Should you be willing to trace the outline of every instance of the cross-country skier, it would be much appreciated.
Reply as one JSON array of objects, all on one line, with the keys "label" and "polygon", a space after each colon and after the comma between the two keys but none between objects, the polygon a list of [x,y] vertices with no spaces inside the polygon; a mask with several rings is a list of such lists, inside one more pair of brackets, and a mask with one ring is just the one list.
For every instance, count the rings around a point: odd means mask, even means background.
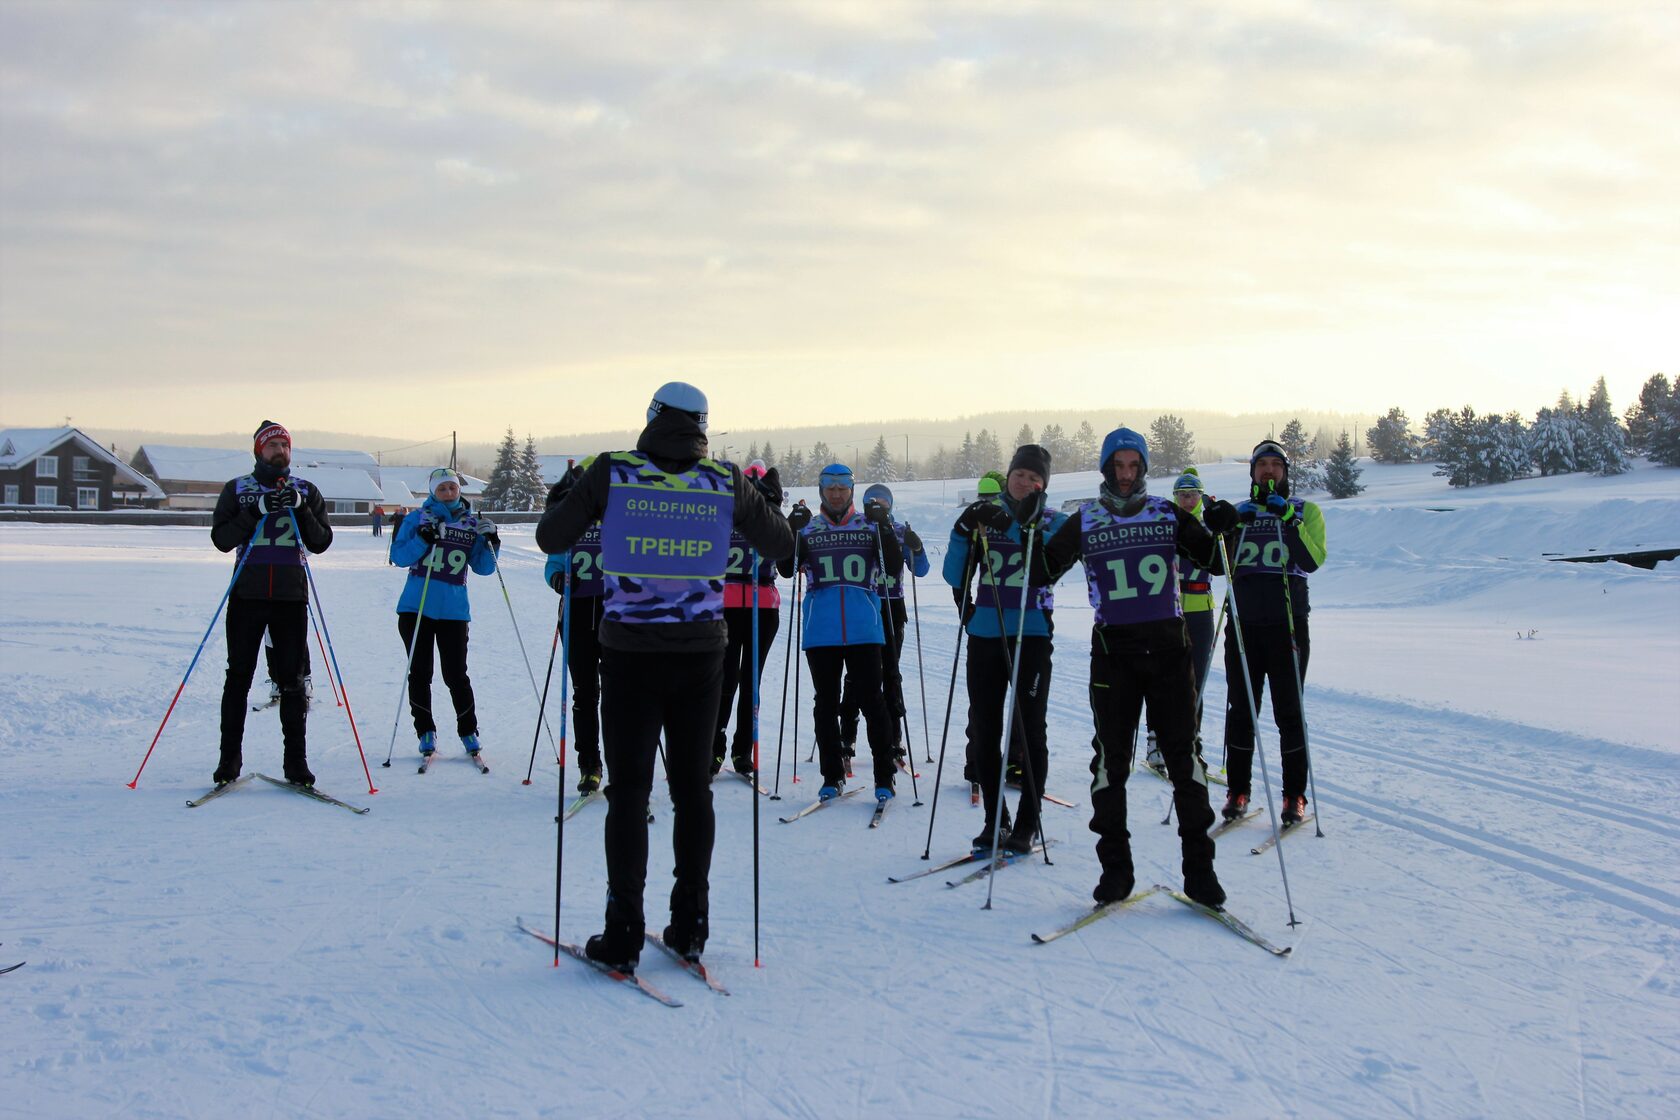
[{"label": "cross-country skier", "polygon": [[1307,576],[1318,569],[1326,557],[1326,532],[1320,507],[1290,494],[1288,455],[1276,441],[1264,440],[1253,449],[1250,462],[1251,496],[1237,507],[1242,525],[1227,535],[1238,609],[1226,620],[1225,661],[1227,684],[1225,739],[1229,788],[1223,815],[1228,819],[1244,814],[1250,799],[1254,733],[1236,636],[1238,615],[1256,707],[1261,702],[1267,680],[1271,682],[1273,714],[1279,734],[1282,762],[1283,823],[1292,824],[1304,819],[1309,763],[1302,700],[1297,681],[1304,683],[1309,652]]},{"label": "cross-country skier", "polygon": [[[1189,635],[1197,695],[1195,747],[1197,757],[1203,756],[1200,728],[1204,704],[1204,689],[1215,641],[1215,601],[1213,596],[1209,568],[1181,561],[1179,584],[1186,628]],[[1173,485],[1173,501],[1200,521],[1204,515],[1204,486],[1197,470],[1190,466],[1179,476]],[[1157,732],[1151,722],[1148,733],[1147,765],[1162,771],[1163,766],[1157,744]]]},{"label": "cross-country skier", "polygon": [[1172,502],[1147,495],[1148,447],[1142,435],[1123,426],[1104,437],[1099,464],[1104,478],[1098,496],[1058,529],[1034,558],[1030,582],[1051,584],[1077,560],[1083,561],[1094,618],[1091,646],[1090,693],[1094,725],[1091,827],[1103,873],[1092,895],[1099,905],[1129,897],[1135,882],[1127,825],[1126,784],[1138,719],[1146,704],[1158,730],[1160,747],[1173,788],[1179,822],[1185,894],[1204,905],[1220,907],[1226,898],[1214,870],[1214,841],[1206,834],[1213,821],[1205,771],[1192,749],[1196,700],[1190,645],[1183,617],[1178,577],[1179,556],[1206,567],[1217,542],[1209,529],[1217,531],[1235,525],[1236,513],[1228,503],[1212,502],[1206,512],[1207,526]]},{"label": "cross-country skier", "polygon": [[945,578],[961,594],[965,575],[975,583],[973,606],[967,622],[968,761],[983,790],[986,825],[973,841],[975,848],[991,848],[999,790],[999,753],[1005,725],[1011,658],[1020,659],[1017,681],[1018,707],[1011,728],[1020,727],[1033,769],[1031,782],[1024,782],[1012,828],[1004,830],[1002,846],[1016,852],[1030,852],[1038,828],[1040,804],[1047,775],[1046,713],[1051,677],[1054,592],[1050,586],[1035,587],[1023,604],[1026,581],[1023,526],[1018,519],[1023,503],[1032,502],[1038,549],[1069,520],[1065,514],[1048,509],[1041,499],[1051,471],[1051,455],[1045,448],[1030,443],[1015,451],[1002,493],[995,498],[977,500],[960,515],[952,531],[942,571]]},{"label": "cross-country skier", "polygon": [[[599,632],[603,616],[603,582],[600,569],[600,524],[591,524],[567,553],[548,556],[544,571],[545,579],[558,596],[563,594],[566,564],[571,563],[571,625],[567,664],[571,683],[573,739],[579,770],[578,793],[588,794],[601,787],[603,770],[600,746],[600,651]],[[544,510],[558,507],[597,458],[589,455],[575,465],[550,488]],[[557,609],[564,613],[564,598]]]},{"label": "cross-country skier", "polygon": [[873,759],[874,790],[878,803],[894,797],[891,717],[882,690],[883,616],[877,589],[882,575],[897,579],[902,573],[903,554],[886,506],[872,502],[862,514],[853,507],[854,481],[850,468],[838,463],[824,467],[819,476],[820,510],[816,517],[803,502],[796,504],[787,518],[797,537],[794,561],[782,567],[783,575],[792,575],[796,564],[804,569],[807,590],[802,613],[802,644],[813,679],[813,720],[823,781],[818,797],[828,801],[844,792],[845,773],[840,724],[842,674],[854,677]]},{"label": "cross-country skier", "polygon": [[[776,583],[776,561],[761,556],[754,574],[751,545],[738,528],[732,532],[725,588],[725,618],[728,635],[712,765],[713,775],[721,770],[727,748],[733,769],[740,774],[754,773],[751,727],[753,686],[762,672],[778,629],[780,596]],[[778,512],[784,499],[778,471],[767,468],[762,460],[754,459],[741,473]],[[753,612],[756,608],[759,622],[757,665],[751,659]],[[732,747],[726,733],[738,690],[739,701]]]},{"label": "cross-country skier", "polygon": [[[904,579],[884,576],[880,590],[886,639],[882,648],[882,688],[892,726],[892,746],[895,759],[903,759],[907,755],[903,745],[903,720],[906,712],[900,667],[900,661],[908,619],[904,598]],[[893,519],[890,528],[899,542],[905,563],[918,578],[927,576],[930,569],[925,547],[918,534],[903,522]],[[850,757],[855,742],[861,703],[854,677],[847,675],[843,689],[841,707],[841,735],[845,756]],[[885,484],[874,484],[866,489],[864,496],[865,509],[873,501],[884,505],[890,517],[895,502],[892,492]]]},{"label": "cross-country skier", "polygon": [[284,746],[284,777],[295,784],[313,786],[314,778],[307,765],[306,725],[307,701],[304,691],[302,667],[306,656],[308,583],[301,548],[319,554],[331,546],[333,535],[320,491],[305,480],[290,476],[291,439],[283,425],[265,420],[254,435],[255,464],[251,473],[224,484],[212,517],[211,541],[222,553],[241,548],[245,563],[229,595],[226,611],[227,673],[222,696],[220,758],[213,780],[219,785],[239,777],[242,767],[242,743],[248,696],[265,630],[271,634],[276,656],[270,668],[280,686],[280,717]]},{"label": "cross-country skier", "polygon": [[499,537],[494,523],[478,515],[460,494],[460,476],[449,468],[438,468],[429,475],[429,496],[399,527],[390,553],[397,564],[410,568],[397,605],[398,630],[406,650],[413,649],[407,690],[420,754],[428,759],[436,749],[436,725],[431,708],[434,643],[456,715],[456,731],[466,752],[475,757],[480,749],[475,701],[467,666],[470,613],[466,583],[468,570],[485,576],[495,571]]},{"label": "cross-country skier", "polygon": [[644,939],[643,895],[648,866],[647,809],[658,745],[663,730],[673,814],[675,882],[664,940],[674,952],[698,961],[708,936],[709,874],[714,838],[710,764],[727,638],[723,586],[731,528],[739,527],[752,547],[773,560],[792,554],[793,540],[788,525],[735,466],[707,459],[707,401],[697,387],[672,381],[655,392],[636,450],[600,455],[560,504],[546,511],[536,529],[536,542],[547,554],[566,552],[599,521],[604,592],[600,631],[603,740],[610,782],[605,832],[608,891],[603,932],[588,939],[584,951],[594,961],[633,971]]}]

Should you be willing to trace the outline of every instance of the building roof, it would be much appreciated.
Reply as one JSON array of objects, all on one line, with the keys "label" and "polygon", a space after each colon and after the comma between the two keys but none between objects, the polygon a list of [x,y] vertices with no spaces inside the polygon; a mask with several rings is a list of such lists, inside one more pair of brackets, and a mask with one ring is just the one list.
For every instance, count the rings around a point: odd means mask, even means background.
[{"label": "building roof", "polygon": [[[158,480],[168,482],[220,482],[249,473],[255,459],[248,450],[151,444],[143,444],[136,457],[137,465],[144,463]],[[328,467],[361,471],[371,480],[378,478],[379,468],[377,460],[365,451],[299,448],[292,450],[291,467],[303,477],[311,477],[311,469]]]},{"label": "building roof", "polygon": [[113,490],[124,492],[138,491],[145,499],[163,499],[165,493],[148,478],[93,439],[74,427],[52,428],[17,428],[0,430],[0,469],[17,469],[72,439],[92,457],[114,465]]},{"label": "building roof", "polygon": [[553,486],[560,478],[567,468],[568,462],[573,461],[581,463],[584,458],[589,456],[585,453],[553,454],[536,456],[544,485]]},{"label": "building roof", "polygon": [[[423,500],[429,491],[428,485],[430,473],[437,468],[424,466],[381,467],[380,477],[386,491],[401,493],[402,488]],[[487,481],[461,472],[462,495],[470,499],[480,496],[487,485]]]},{"label": "building roof", "polygon": [[306,480],[315,486],[325,499],[345,501],[369,501],[377,504],[384,500],[384,494],[379,484],[362,470],[331,466],[300,466],[294,462],[292,469],[292,477]]}]

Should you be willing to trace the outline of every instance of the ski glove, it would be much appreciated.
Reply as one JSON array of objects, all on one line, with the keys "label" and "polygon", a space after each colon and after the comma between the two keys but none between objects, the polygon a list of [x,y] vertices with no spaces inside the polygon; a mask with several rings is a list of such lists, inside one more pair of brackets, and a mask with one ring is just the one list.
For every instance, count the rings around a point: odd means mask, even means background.
[{"label": "ski glove", "polygon": [[263,495],[260,502],[260,508],[264,514],[269,514],[296,508],[298,501],[298,491],[290,485],[285,485]]},{"label": "ski glove", "polygon": [[499,553],[500,543],[497,526],[490,520],[479,520],[476,526],[476,533],[487,541],[493,552]]},{"label": "ski glove", "polygon": [[1228,502],[1215,500],[1206,506],[1204,515],[1206,524],[1209,530],[1216,534],[1224,534],[1236,526],[1239,521],[1238,510]]},{"label": "ski glove", "polygon": [[438,537],[437,523],[430,519],[423,519],[417,528],[415,536],[428,546],[436,544]]},{"label": "ski glove", "polygon": [[905,528],[904,537],[904,543],[912,552],[921,553],[925,553],[925,547],[920,537],[907,524]]},{"label": "ski glove", "polygon": [[1044,489],[1035,489],[1026,497],[1016,503],[1015,514],[1015,520],[1024,527],[1036,523],[1042,515],[1045,505],[1046,497]]},{"label": "ski glove", "polygon": [[879,526],[886,527],[890,526],[891,518],[890,510],[885,504],[878,501],[867,501],[864,507],[865,518]]},{"label": "ski glove", "polygon": [[958,518],[957,525],[966,533],[971,534],[983,527],[1006,533],[1013,520],[1010,514],[1000,503],[987,499],[980,499],[970,504]]},{"label": "ski glove", "polygon": [[1294,508],[1283,495],[1274,492],[1266,500],[1266,509],[1284,522],[1290,521],[1295,515]]},{"label": "ski glove", "polygon": [[795,505],[788,515],[788,522],[790,529],[797,533],[809,525],[812,518],[812,514],[808,506],[802,501]]},{"label": "ski glove", "polygon": [[753,478],[749,480],[767,501],[772,505],[778,508],[784,503],[784,493],[781,486],[777,469],[773,468],[760,478]]},{"label": "ski glove", "polygon": [[1250,524],[1255,520],[1261,511],[1261,507],[1250,499],[1241,503],[1235,507],[1240,522],[1245,525]]}]

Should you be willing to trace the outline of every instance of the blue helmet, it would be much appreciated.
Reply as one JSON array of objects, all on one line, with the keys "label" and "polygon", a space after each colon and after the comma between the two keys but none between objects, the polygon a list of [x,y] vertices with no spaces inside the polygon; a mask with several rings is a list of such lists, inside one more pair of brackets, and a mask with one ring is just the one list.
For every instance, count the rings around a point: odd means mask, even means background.
[{"label": "blue helmet", "polygon": [[819,487],[844,486],[851,489],[854,485],[852,470],[843,464],[833,463],[822,469],[819,476]]},{"label": "blue helmet", "polygon": [[1106,477],[1114,454],[1121,450],[1132,450],[1140,455],[1143,474],[1147,475],[1149,468],[1149,458],[1147,442],[1141,434],[1129,428],[1122,427],[1110,432],[1103,440],[1098,468]]},{"label": "blue helmet", "polygon": [[669,382],[659,388],[654,395],[647,412],[647,422],[651,423],[660,413],[669,408],[689,413],[696,421],[701,430],[705,431],[707,427],[708,404],[704,393],[692,385],[682,382]]},{"label": "blue helmet", "polygon": [[863,496],[865,505],[872,501],[877,501],[884,505],[889,511],[893,508],[894,498],[891,489],[885,485],[877,483],[866,489]]}]

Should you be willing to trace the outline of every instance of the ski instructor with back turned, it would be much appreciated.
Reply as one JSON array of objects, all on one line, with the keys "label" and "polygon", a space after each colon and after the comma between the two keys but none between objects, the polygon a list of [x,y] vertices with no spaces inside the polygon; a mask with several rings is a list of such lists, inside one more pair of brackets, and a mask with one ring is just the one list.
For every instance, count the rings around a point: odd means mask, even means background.
[{"label": "ski instructor with back turned", "polygon": [[605,834],[608,887],[604,930],[585,943],[589,959],[633,972],[645,936],[643,900],[648,854],[646,809],[662,730],[673,808],[675,878],[665,944],[689,960],[699,960],[708,933],[708,880],[714,837],[710,767],[727,637],[724,615],[724,578],[733,527],[765,558],[778,559],[793,553],[793,535],[786,522],[734,465],[708,459],[706,397],[692,385],[672,381],[655,392],[636,450],[600,455],[561,503],[545,512],[534,533],[539,547],[551,554],[567,551],[595,521],[600,521],[604,603],[600,630],[603,744],[610,776]]},{"label": "ski instructor with back turned", "polygon": [[307,701],[303,678],[308,632],[308,587],[302,547],[317,555],[331,546],[333,535],[320,492],[308,482],[290,475],[291,439],[284,426],[265,420],[254,435],[255,464],[251,473],[225,483],[212,516],[211,542],[222,552],[245,550],[244,565],[228,598],[226,618],[228,665],[222,698],[220,758],[213,780],[220,786],[239,777],[242,767],[242,741],[250,687],[266,629],[273,638],[271,669],[280,691],[280,718],[284,742],[283,763],[286,781],[311,787],[315,780],[307,765],[306,730]]}]

